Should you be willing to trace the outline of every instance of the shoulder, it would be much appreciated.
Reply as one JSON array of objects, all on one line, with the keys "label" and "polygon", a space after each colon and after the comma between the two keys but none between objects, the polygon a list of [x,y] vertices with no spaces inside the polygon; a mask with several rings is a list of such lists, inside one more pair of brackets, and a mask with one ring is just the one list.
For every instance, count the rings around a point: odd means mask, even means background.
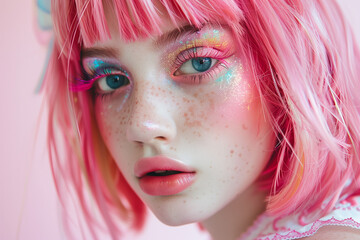
[{"label": "shoulder", "polygon": [[346,240],[360,240],[360,229],[350,228],[352,227],[340,226],[322,226],[314,235],[307,237],[301,239],[308,240],[339,240],[337,239]]}]

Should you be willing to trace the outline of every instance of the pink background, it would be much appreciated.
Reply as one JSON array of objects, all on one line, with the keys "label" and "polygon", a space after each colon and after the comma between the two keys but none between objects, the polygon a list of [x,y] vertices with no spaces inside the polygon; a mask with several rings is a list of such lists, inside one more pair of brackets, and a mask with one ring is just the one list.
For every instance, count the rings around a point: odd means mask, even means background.
[{"label": "pink background", "polygon": [[[31,239],[37,240],[48,239],[56,240],[65,238],[61,229],[59,218],[59,206],[53,184],[46,152],[45,129],[46,121],[39,117],[42,99],[40,95],[35,94],[35,88],[41,75],[47,47],[40,45],[35,36],[35,24],[34,20],[35,10],[35,1],[13,0],[2,4],[0,10],[0,68],[1,72],[0,107],[2,113],[0,119],[0,210],[0,239],[8,240]],[[200,234],[195,224],[181,227],[168,227],[158,222],[155,218],[151,216],[151,221],[144,234],[138,238],[142,240],[149,239],[163,240],[168,239],[176,240],[185,239],[207,239],[205,234]],[[360,0],[340,0],[341,4],[345,10],[354,27],[359,40],[360,38]]]}]

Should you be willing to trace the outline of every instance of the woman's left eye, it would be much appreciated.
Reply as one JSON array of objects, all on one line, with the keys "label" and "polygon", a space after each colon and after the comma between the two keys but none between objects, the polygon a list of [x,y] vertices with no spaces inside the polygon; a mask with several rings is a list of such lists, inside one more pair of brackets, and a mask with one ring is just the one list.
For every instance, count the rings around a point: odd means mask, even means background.
[{"label": "woman's left eye", "polygon": [[208,71],[210,69],[218,62],[218,60],[208,57],[196,57],[189,60],[184,63],[175,71],[174,76],[177,76],[190,74],[194,74]]}]

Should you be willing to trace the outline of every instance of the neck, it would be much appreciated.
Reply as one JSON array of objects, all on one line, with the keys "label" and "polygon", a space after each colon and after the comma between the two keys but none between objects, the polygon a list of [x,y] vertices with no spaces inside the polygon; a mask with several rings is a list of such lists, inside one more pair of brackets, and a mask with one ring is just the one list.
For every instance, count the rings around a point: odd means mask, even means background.
[{"label": "neck", "polygon": [[210,234],[213,240],[235,240],[250,227],[259,215],[264,212],[266,207],[265,200],[266,194],[258,190],[255,186],[251,186],[244,192],[233,200],[222,209],[218,212],[209,218],[202,222],[202,224],[204,227]]}]

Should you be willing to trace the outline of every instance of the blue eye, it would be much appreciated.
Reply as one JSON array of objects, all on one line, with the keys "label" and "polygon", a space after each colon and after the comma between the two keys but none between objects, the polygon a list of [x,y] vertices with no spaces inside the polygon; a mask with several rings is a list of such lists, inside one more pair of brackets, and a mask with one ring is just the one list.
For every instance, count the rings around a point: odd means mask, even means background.
[{"label": "blue eye", "polygon": [[106,77],[106,82],[108,86],[112,89],[116,89],[120,87],[128,84],[129,82],[127,77],[123,75],[110,75]]},{"label": "blue eye", "polygon": [[208,71],[209,70],[218,62],[218,60],[213,58],[207,57],[195,57],[189,56],[189,60],[181,64],[181,65],[174,74],[175,76],[186,75],[196,74]]},{"label": "blue eye", "polygon": [[193,67],[196,71],[203,72],[209,70],[212,65],[212,59],[207,57],[196,57],[198,58],[193,58],[191,61]]},{"label": "blue eye", "polygon": [[125,86],[130,84],[129,78],[127,76],[120,74],[110,74],[112,75],[105,76],[99,79],[98,82],[98,88],[103,92],[109,92]]}]

